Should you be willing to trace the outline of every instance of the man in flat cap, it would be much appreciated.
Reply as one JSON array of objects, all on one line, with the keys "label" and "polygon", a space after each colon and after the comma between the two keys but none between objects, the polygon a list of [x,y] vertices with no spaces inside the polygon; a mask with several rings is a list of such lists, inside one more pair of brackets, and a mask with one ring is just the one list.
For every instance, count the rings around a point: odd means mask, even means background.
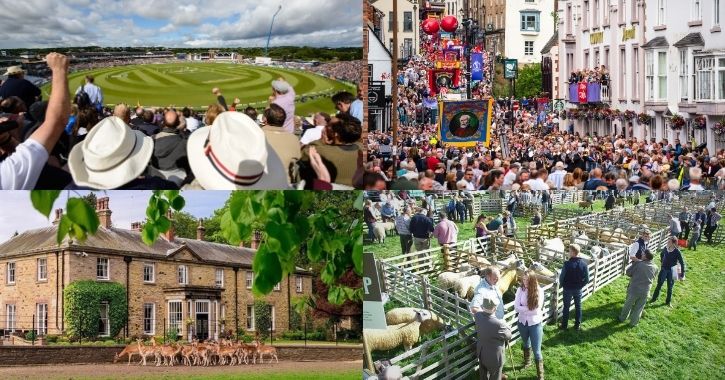
[{"label": "man in flat cap", "polygon": [[503,367],[505,360],[505,346],[512,336],[510,329],[503,320],[496,318],[495,313],[499,303],[498,298],[487,296],[483,299],[479,312],[474,313],[477,336],[477,355],[480,361],[479,378],[482,380],[492,380],[507,379],[506,375],[502,373]]}]

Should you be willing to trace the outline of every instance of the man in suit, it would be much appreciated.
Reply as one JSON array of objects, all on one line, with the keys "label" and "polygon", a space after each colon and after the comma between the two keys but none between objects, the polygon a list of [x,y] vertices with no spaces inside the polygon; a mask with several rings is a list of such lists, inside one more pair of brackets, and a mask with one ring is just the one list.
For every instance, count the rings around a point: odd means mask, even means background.
[{"label": "man in suit", "polygon": [[619,317],[620,322],[624,322],[629,315],[630,321],[630,325],[633,327],[637,325],[640,318],[648,297],[650,288],[657,273],[657,266],[652,262],[653,256],[649,250],[645,250],[643,257],[643,261],[634,261],[630,267],[626,269],[626,275],[631,277],[627,292],[625,303]]},{"label": "man in suit", "polygon": [[499,303],[499,299],[488,296],[484,298],[480,308],[482,311],[474,313],[477,335],[477,353],[480,363],[479,375],[481,380],[492,380],[507,379],[506,375],[502,373],[505,357],[504,349],[506,344],[511,338],[511,332],[509,328],[503,320],[496,318],[495,312]]}]

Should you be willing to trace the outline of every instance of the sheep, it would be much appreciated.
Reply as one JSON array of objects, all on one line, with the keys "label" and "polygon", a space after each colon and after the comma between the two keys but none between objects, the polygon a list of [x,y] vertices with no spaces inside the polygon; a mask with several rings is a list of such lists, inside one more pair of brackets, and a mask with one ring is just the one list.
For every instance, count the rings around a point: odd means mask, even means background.
[{"label": "sheep", "polygon": [[588,200],[586,200],[578,203],[579,207],[583,209],[589,208],[592,212],[593,210],[593,202]]},{"label": "sheep", "polygon": [[425,315],[420,312],[416,312],[416,321],[389,326],[385,329],[363,329],[363,341],[369,364],[373,364],[371,353],[374,351],[388,350],[395,349],[402,345],[406,351],[412,349],[413,345],[417,343],[422,335],[426,335],[440,329],[445,325],[441,322],[430,319],[430,315]]},{"label": "sheep", "polygon": [[473,254],[470,254],[468,260],[469,264],[474,267],[480,268],[488,266],[492,265],[491,264],[491,262],[485,258],[481,256]]},{"label": "sheep", "polygon": [[454,292],[460,297],[470,300],[473,296],[473,292],[478,284],[479,284],[482,278],[478,275],[472,275],[464,277],[455,280]]},{"label": "sheep", "polygon": [[573,232],[572,238],[572,242],[581,246],[587,246],[589,241],[588,237],[584,231],[580,231],[578,236],[574,233]]},{"label": "sheep", "polygon": [[510,267],[519,265],[518,264],[518,260],[516,254],[512,253],[506,259],[497,261],[496,264],[499,268],[503,270],[504,269]]},{"label": "sheep", "polygon": [[565,253],[565,247],[564,243],[561,238],[557,238],[550,239],[541,239],[540,242],[541,246],[547,250],[559,253]]},{"label": "sheep", "polygon": [[498,281],[497,286],[502,294],[506,292],[513,283],[514,283],[517,276],[517,268],[510,268],[503,271],[500,276]]},{"label": "sheep", "polygon": [[[529,270],[533,271],[541,285],[549,284],[554,282],[556,277],[555,273],[551,271],[538,262],[532,262],[529,268]],[[525,267],[517,269],[517,274],[522,277],[526,269]]]},{"label": "sheep", "polygon": [[508,238],[502,238],[503,248],[504,251],[508,252],[512,252],[520,254],[524,254],[525,253],[523,244],[520,242],[514,239]]},{"label": "sheep", "polygon": [[415,321],[419,312],[424,318],[429,318],[433,320],[440,321],[439,317],[431,311],[423,309],[410,307],[400,307],[389,310],[385,315],[387,325],[395,325],[407,323]]},{"label": "sheep", "polygon": [[465,272],[443,272],[438,275],[438,287],[444,290],[447,290],[452,288],[456,285],[455,281],[466,276],[468,274]]},{"label": "sheep", "polygon": [[381,225],[386,233],[387,234],[393,235],[397,234],[397,231],[393,222],[378,222],[377,224]]},{"label": "sheep", "polygon": [[383,243],[385,242],[386,234],[384,223],[379,223],[379,222],[374,224],[373,229],[374,234],[375,238],[379,243]]}]

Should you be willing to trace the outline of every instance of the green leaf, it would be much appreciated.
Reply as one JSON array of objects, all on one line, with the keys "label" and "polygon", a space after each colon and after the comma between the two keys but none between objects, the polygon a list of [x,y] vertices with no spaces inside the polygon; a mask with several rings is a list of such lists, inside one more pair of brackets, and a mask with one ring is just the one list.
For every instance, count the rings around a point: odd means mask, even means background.
[{"label": "green leaf", "polygon": [[185,206],[185,200],[182,196],[178,195],[177,196],[173,198],[172,197],[170,202],[172,208],[177,211],[181,211]]},{"label": "green leaf", "polygon": [[164,190],[162,193],[166,198],[167,199],[171,201],[172,200],[178,196],[179,196],[179,190]]},{"label": "green leaf", "polygon": [[253,288],[253,292],[258,295],[265,295],[270,293],[276,284],[280,282],[282,278],[282,269],[279,261],[277,255],[266,249],[266,245],[261,245],[254,257],[253,270],[255,273]]},{"label": "green leaf", "polygon": [[68,234],[71,227],[72,223],[69,218],[65,215],[63,215],[60,220],[58,225],[57,236],[57,244],[61,244],[63,240]]},{"label": "green leaf", "polygon": [[359,192],[358,196],[354,203],[354,208],[358,210],[362,211],[364,207],[364,200],[363,193],[361,192]]},{"label": "green leaf", "polygon": [[74,224],[80,226],[83,231],[88,233],[95,234],[100,224],[97,214],[93,208],[81,199],[77,198],[69,198],[67,204],[67,216]]},{"label": "green leaf", "polygon": [[154,224],[148,221],[144,226],[141,235],[142,239],[144,243],[150,246],[154,243],[159,234],[159,233]]},{"label": "green leaf", "polygon": [[157,220],[161,214],[159,211],[159,205],[158,207],[159,199],[160,198],[155,197],[151,197],[149,201],[149,204],[146,211],[146,215],[148,219],[148,220],[153,221]]},{"label": "green leaf", "polygon": [[320,274],[320,278],[321,278],[323,282],[329,285],[334,284],[336,280],[335,271],[335,267],[333,263],[331,262],[327,262],[323,268]]},{"label": "green leaf", "polygon": [[166,215],[168,211],[170,206],[168,201],[160,198],[157,203],[159,215],[161,216],[165,216]]},{"label": "green leaf", "polygon": [[46,217],[46,218],[50,216],[55,200],[57,199],[61,192],[60,190],[33,190],[30,194],[31,200],[33,207]]},{"label": "green leaf", "polygon": [[360,237],[356,243],[353,248],[352,253],[352,258],[354,266],[355,273],[360,276],[364,275],[363,274],[363,247],[362,240]]},{"label": "green leaf", "polygon": [[155,223],[156,230],[160,233],[164,233],[164,232],[168,231],[171,226],[171,221],[165,216],[161,216]]},{"label": "green leaf", "polygon": [[318,262],[322,260],[322,246],[320,242],[320,238],[319,234],[315,234],[310,240],[307,245],[307,249],[308,257],[311,262]]}]

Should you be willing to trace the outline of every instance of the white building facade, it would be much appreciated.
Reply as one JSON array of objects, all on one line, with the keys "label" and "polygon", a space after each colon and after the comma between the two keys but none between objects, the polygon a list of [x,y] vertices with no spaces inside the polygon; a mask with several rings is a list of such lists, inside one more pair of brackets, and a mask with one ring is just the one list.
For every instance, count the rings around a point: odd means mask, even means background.
[{"label": "white building facade", "polygon": [[[719,149],[725,148],[725,134],[718,136],[713,131],[714,124],[725,121],[725,38],[723,26],[725,0],[648,0],[646,15],[648,21],[646,29],[644,88],[645,109],[653,118],[651,136],[659,140],[665,138],[670,142],[679,139],[684,144],[693,142],[697,145],[706,143],[711,156]],[[686,120],[685,126],[678,130],[671,128],[672,118],[676,113]],[[704,116],[706,120],[706,129],[695,128],[694,118]]]},{"label": "white building facade", "polygon": [[[416,1],[404,0],[398,0],[398,50],[400,59],[407,59],[418,54],[419,50],[420,26],[419,7]],[[376,0],[371,2],[374,8],[382,12],[383,18],[380,40],[384,42],[386,47],[389,51],[393,51],[393,0]]]},{"label": "white building facade", "polygon": [[505,4],[506,8],[505,33],[505,50],[504,55],[508,58],[517,59],[520,64],[541,63],[541,51],[550,39],[554,32],[554,0],[507,0]]},{"label": "white building facade", "polygon": [[[593,108],[617,110],[622,114],[627,111],[636,114],[644,112],[643,97],[644,50],[642,46],[645,42],[644,26],[645,22],[644,0],[560,0],[558,13],[559,25],[559,89],[567,100],[567,109],[589,109]],[[641,139],[645,138],[648,133],[646,125],[639,125],[636,117],[629,120],[622,118],[602,119],[567,119],[564,125],[574,124],[574,130],[579,133],[604,135],[623,134]],[[570,90],[569,78],[572,72],[588,69],[601,68],[604,66],[609,73],[608,85],[602,85],[598,103],[580,105],[575,93]]]}]

